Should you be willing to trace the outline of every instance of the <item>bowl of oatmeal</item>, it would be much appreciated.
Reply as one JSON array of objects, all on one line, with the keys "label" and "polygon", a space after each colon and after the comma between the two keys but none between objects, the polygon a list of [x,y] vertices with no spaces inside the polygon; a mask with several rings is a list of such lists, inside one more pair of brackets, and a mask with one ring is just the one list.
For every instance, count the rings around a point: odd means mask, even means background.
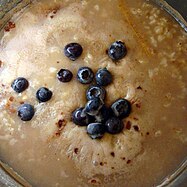
[{"label": "bowl of oatmeal", "polygon": [[[187,38],[185,21],[162,1],[156,1],[162,8],[153,2],[144,0],[134,1],[127,0],[81,1],[72,0],[66,1],[59,1],[39,0],[37,1],[16,1],[16,6],[11,10],[12,4],[1,4],[6,7],[1,11],[0,68],[0,151],[2,184],[11,184],[14,177],[17,186],[123,186],[157,186],[171,185],[176,179],[185,180],[187,133],[186,122],[187,102]],[[99,93],[97,101],[90,98]],[[174,19],[164,10],[169,10]],[[6,175],[7,170],[10,175]]]}]

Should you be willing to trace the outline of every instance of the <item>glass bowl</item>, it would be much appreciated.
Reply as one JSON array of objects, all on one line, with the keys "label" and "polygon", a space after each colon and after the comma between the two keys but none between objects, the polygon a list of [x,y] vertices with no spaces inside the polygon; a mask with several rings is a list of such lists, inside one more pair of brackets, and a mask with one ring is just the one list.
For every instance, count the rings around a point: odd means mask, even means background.
[{"label": "glass bowl", "polygon": [[[15,13],[29,5],[32,1],[33,0],[0,0],[0,31],[8,21]],[[18,174],[11,168],[0,160],[0,186],[3,187],[19,187],[23,186],[30,187],[32,186]],[[180,166],[173,173],[173,174],[168,176],[156,186],[158,187],[162,187],[166,186],[171,187],[185,187],[187,183],[187,159],[183,161],[182,161]],[[166,1],[160,0],[151,0],[163,9],[168,13],[180,24],[183,29],[187,32],[187,24],[184,18],[180,15],[178,11],[169,5]],[[185,3],[186,0],[180,0],[180,3]],[[173,0],[166,0],[171,4]],[[183,10],[183,6],[182,4],[180,6]],[[176,2],[173,2],[174,3],[176,4]],[[187,16],[186,14],[185,17]]]}]

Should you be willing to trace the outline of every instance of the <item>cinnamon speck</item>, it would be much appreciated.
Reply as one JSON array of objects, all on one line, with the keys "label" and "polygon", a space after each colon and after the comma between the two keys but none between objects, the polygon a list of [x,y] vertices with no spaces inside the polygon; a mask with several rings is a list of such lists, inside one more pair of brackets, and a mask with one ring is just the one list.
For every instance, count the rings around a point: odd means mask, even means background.
[{"label": "cinnamon speck", "polygon": [[131,163],[131,160],[127,160],[127,164]]},{"label": "cinnamon speck", "polygon": [[96,185],[96,186],[101,184],[100,180],[98,179],[93,178],[91,179],[87,182],[93,184],[91,185]]},{"label": "cinnamon speck", "polygon": [[111,167],[111,169],[116,169],[113,167]]},{"label": "cinnamon speck", "polygon": [[9,101],[13,102],[14,98],[12,95],[9,99]]},{"label": "cinnamon speck", "polygon": [[103,166],[105,164],[102,162],[100,162],[100,165]]},{"label": "cinnamon speck", "polygon": [[139,103],[138,103],[134,105],[138,108],[141,108],[141,104]]},{"label": "cinnamon speck", "polygon": [[61,133],[58,131],[55,133],[56,138],[57,137],[59,137]]},{"label": "cinnamon speck", "polygon": [[61,128],[63,124],[64,120],[62,120],[60,119],[57,123],[58,128]]},{"label": "cinnamon speck", "polygon": [[130,130],[131,128],[131,122],[129,121],[127,121],[126,125],[126,129]]},{"label": "cinnamon speck", "polygon": [[142,90],[142,87],[140,86],[138,86],[137,89]]},{"label": "cinnamon speck", "polygon": [[4,29],[6,33],[7,32],[8,32],[12,29],[16,27],[15,23],[14,23],[11,21],[9,21],[7,25],[6,25]]},{"label": "cinnamon speck", "polygon": [[0,69],[1,67],[3,62],[0,60]]},{"label": "cinnamon speck", "polygon": [[56,124],[57,128],[58,128],[55,133],[55,136],[58,137],[60,136],[62,131],[66,125],[67,123],[64,119],[60,119]]},{"label": "cinnamon speck", "polygon": [[75,148],[74,151],[75,154],[78,154],[79,149],[77,148]]},{"label": "cinnamon speck", "polygon": [[110,153],[112,157],[115,157],[115,153],[113,152]]},{"label": "cinnamon speck", "polygon": [[94,179],[92,179],[91,182],[92,184],[96,184],[98,182]]},{"label": "cinnamon speck", "polygon": [[125,160],[127,158],[123,157],[122,156],[122,160]]},{"label": "cinnamon speck", "polygon": [[139,119],[136,117],[132,118],[137,121]]},{"label": "cinnamon speck", "polygon": [[147,132],[146,135],[149,135],[151,133]]},{"label": "cinnamon speck", "polygon": [[133,127],[135,131],[139,132],[139,127],[136,125],[133,126]]}]

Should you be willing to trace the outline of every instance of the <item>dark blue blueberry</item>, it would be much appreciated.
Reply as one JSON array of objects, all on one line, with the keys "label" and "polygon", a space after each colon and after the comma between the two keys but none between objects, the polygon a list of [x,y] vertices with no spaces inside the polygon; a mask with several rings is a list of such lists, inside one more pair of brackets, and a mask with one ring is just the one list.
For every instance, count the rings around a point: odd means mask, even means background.
[{"label": "dark blue blueberry", "polygon": [[90,115],[93,116],[97,115],[102,107],[103,105],[103,101],[98,98],[94,98],[90,100],[89,100],[86,105],[85,108],[85,112]]},{"label": "dark blue blueberry", "polygon": [[121,119],[126,117],[129,116],[129,115],[131,111],[131,104],[128,100],[124,99],[119,99],[113,103],[111,107],[112,110],[115,116],[121,118]]},{"label": "dark blue blueberry", "polygon": [[41,102],[46,102],[50,100],[52,96],[52,90],[51,92],[48,88],[42,87],[36,92],[36,98]]},{"label": "dark blue blueberry", "polygon": [[82,126],[86,126],[88,125],[90,121],[90,117],[85,113],[84,108],[80,108],[76,109],[76,110],[72,112],[72,121],[77,125]]},{"label": "dark blue blueberry", "polygon": [[94,74],[92,70],[88,67],[82,67],[78,70],[77,77],[78,81],[83,84],[88,84],[92,82],[94,78]]},{"label": "dark blue blueberry", "polygon": [[98,139],[102,138],[106,130],[105,124],[104,126],[102,123],[90,123],[87,127],[87,132],[90,136],[92,139],[95,139],[100,138]]},{"label": "dark blue blueberry", "polygon": [[11,86],[15,92],[16,91],[18,93],[20,93],[27,89],[29,85],[29,83],[25,78],[21,77],[20,77],[16,79],[12,82]]},{"label": "dark blue blueberry", "polygon": [[66,69],[62,69],[57,73],[57,77],[59,81],[64,82],[70,82],[73,76],[72,72]]},{"label": "dark blue blueberry", "polygon": [[80,57],[83,51],[83,49],[81,45],[77,43],[69,43],[71,44],[67,44],[64,49],[64,53],[66,57],[67,56],[70,60],[74,61],[79,57]]},{"label": "dark blue blueberry", "polygon": [[127,47],[126,49],[125,43],[124,43],[120,41],[117,41],[113,43],[108,50],[108,54],[111,59],[116,61],[121,59],[126,56],[127,52]]},{"label": "dark blue blueberry", "polygon": [[108,119],[105,124],[106,128],[108,133],[112,134],[116,134],[121,132],[123,130],[124,126],[123,122],[118,118],[117,117],[113,117],[109,119]]},{"label": "dark blue blueberry", "polygon": [[18,115],[22,121],[29,121],[33,118],[35,111],[34,112],[34,107],[32,105],[28,104],[25,104],[21,105],[18,109]]},{"label": "dark blue blueberry", "polygon": [[112,117],[113,114],[111,108],[109,108],[104,105],[103,105],[98,114],[96,115],[95,116],[96,123],[97,122],[105,123],[108,119]]},{"label": "dark blue blueberry", "polygon": [[106,99],[105,98],[106,92],[104,88],[99,86],[90,86],[87,91],[86,94],[87,99],[90,100],[96,97],[100,98],[102,100]]},{"label": "dark blue blueberry", "polygon": [[96,83],[100,86],[105,86],[109,85],[112,81],[112,76],[110,72],[105,68],[103,69],[99,69],[96,74],[96,78],[95,76],[96,80]]}]

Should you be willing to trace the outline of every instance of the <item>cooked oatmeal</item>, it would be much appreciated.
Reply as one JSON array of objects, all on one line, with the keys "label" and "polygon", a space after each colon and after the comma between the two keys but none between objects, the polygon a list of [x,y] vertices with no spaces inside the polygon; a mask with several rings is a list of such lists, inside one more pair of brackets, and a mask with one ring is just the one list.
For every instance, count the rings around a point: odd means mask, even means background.
[{"label": "cooked oatmeal", "polygon": [[[0,158],[27,180],[34,186],[43,186],[47,187],[56,186],[90,186],[94,185],[115,187],[120,186],[124,187],[153,186],[161,182],[165,177],[173,172],[185,158],[187,142],[187,66],[186,62],[187,56],[187,35],[173,19],[162,10],[148,1],[142,0],[116,0],[90,1],[69,0],[59,1],[39,0],[34,2],[29,7],[14,16],[5,28],[0,44]],[[71,113],[78,107],[83,107],[86,102],[85,92],[88,86],[80,84],[76,78],[77,70],[83,66],[88,66],[95,72],[100,68],[106,68],[113,74],[113,83],[106,87],[107,94],[106,103],[109,107],[118,97],[128,99],[132,105],[132,113],[123,122],[125,126],[123,132],[117,135],[110,135],[106,133],[101,140],[92,140],[86,133],[85,128],[77,126],[71,121]],[[106,53],[109,46],[116,40],[124,41],[128,50],[126,57],[116,63],[111,60]],[[70,61],[63,53],[64,46],[71,42],[76,42],[81,44],[83,48],[83,54],[75,61]],[[31,103],[35,109],[35,114],[31,121],[23,122],[17,115],[17,108],[24,103]],[[23,93],[15,93],[11,87],[12,82],[18,77],[25,77],[29,82],[29,86]],[[52,99],[45,103],[38,102],[35,95],[37,90],[43,86],[48,87],[53,93]],[[62,83],[55,77],[61,68],[69,69],[74,75],[70,83]]]}]

